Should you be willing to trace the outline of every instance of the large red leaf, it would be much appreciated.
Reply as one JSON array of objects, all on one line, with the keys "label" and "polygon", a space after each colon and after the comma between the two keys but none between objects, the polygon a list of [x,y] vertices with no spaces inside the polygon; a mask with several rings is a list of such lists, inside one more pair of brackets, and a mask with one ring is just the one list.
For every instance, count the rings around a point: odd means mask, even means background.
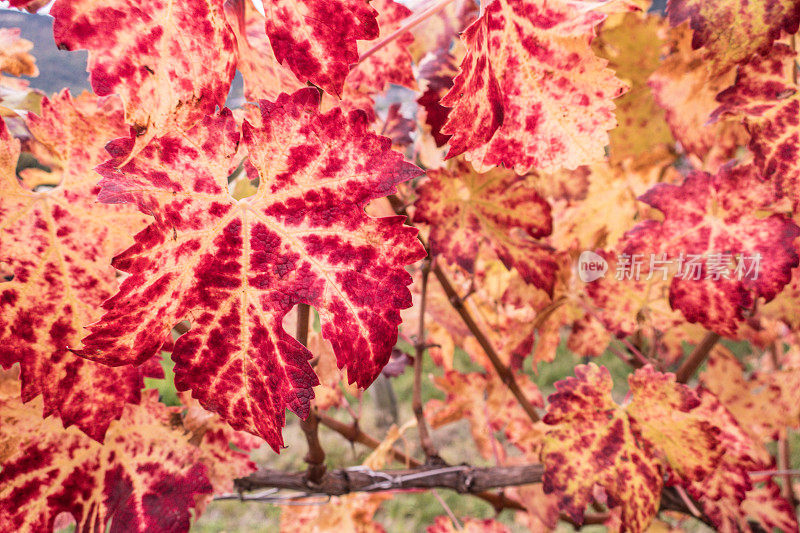
[{"label": "large red leaf", "polygon": [[41,116],[29,115],[28,126],[37,140],[48,149],[53,161],[53,177],[58,185],[50,190],[35,192],[22,187],[14,174],[20,143],[12,138],[0,122],[0,269],[14,275],[13,280],[0,283],[0,365],[7,368],[16,363],[21,363],[23,400],[28,401],[42,393],[45,415],[57,413],[66,426],[75,424],[93,438],[101,440],[111,420],[119,418],[126,402],[138,402],[142,385],[142,370],[130,367],[110,368],[75,356],[66,348],[79,345],[83,325],[99,316],[95,309],[117,289],[116,276],[110,264],[112,256],[132,243],[130,234],[144,227],[146,219],[131,206],[112,206],[96,202],[98,174],[91,169],[108,156],[103,147],[108,140],[125,133],[122,110],[118,99],[99,98],[86,94],[75,100],[66,91],[50,100],[43,100]]},{"label": "large red leaf", "polygon": [[531,0],[495,0],[489,2],[482,16],[465,30],[462,38],[468,50],[451,90],[442,100],[443,105],[454,107],[441,133],[453,135],[448,158],[464,153],[479,172],[500,164],[523,174],[533,168],[551,172],[565,166],[571,169],[603,158],[609,130],[615,126],[613,98],[623,93],[625,87],[606,66],[607,62],[593,54],[590,44],[595,28],[606,16],[596,9],[603,4],[571,0],[556,0],[545,4]]},{"label": "large red leaf", "polygon": [[266,18],[265,27],[278,63],[286,63],[300,81],[310,81],[333,95],[341,95],[345,80],[352,64],[358,63],[357,40],[370,40],[378,37],[379,31],[376,11],[364,0],[266,0],[264,4]]},{"label": "large red leaf", "polygon": [[119,0],[57,0],[50,12],[54,18],[54,34],[57,45],[72,50],[83,48],[90,50],[88,66],[94,91],[100,96],[118,93],[124,102],[127,122],[140,131],[148,130],[151,137],[174,125],[186,128],[225,102],[235,70],[235,40],[218,0],[185,0],[178,2]]},{"label": "large red leaf", "polygon": [[[407,285],[412,279],[403,267],[425,255],[413,228],[403,226],[403,217],[371,218],[363,212],[366,202],[393,192],[396,184],[419,174],[419,170],[390,149],[390,140],[367,132],[367,124],[362,111],[345,116],[338,108],[324,114],[318,112],[319,92],[311,88],[278,97],[277,102],[261,101],[261,122],[243,127],[253,173],[261,177],[257,195],[237,201],[227,193],[227,176],[234,166],[239,134],[230,112],[208,117],[190,132],[156,139],[131,161],[118,169],[112,162],[99,168],[104,177],[100,199],[106,202],[136,202],[143,211],[154,214],[156,221],[136,237],[136,244],[115,260],[116,267],[131,274],[115,297],[103,304],[107,312],[85,340],[85,355],[110,364],[141,363],[153,355],[175,323],[188,318],[193,329],[176,342],[173,354],[177,388],[191,392],[208,409],[217,412],[234,427],[262,436],[277,450],[282,445],[281,431],[286,406],[305,418],[317,379],[307,360],[312,355],[280,326],[284,316],[301,301],[315,307],[320,314],[323,336],[332,342],[339,367],[347,367],[349,380],[365,387],[371,383],[388,360],[397,335],[401,309],[412,304]],[[123,145],[116,147],[119,162],[128,157]]]},{"label": "large red leaf", "polygon": [[[700,269],[690,276],[673,277],[670,287],[670,303],[674,309],[680,309],[689,322],[698,322],[709,329],[723,335],[733,336],[746,310],[752,307],[755,298],[773,299],[791,279],[791,269],[799,264],[793,241],[800,233],[800,228],[784,215],[759,216],[758,210],[771,208],[777,198],[771,188],[760,181],[757,170],[750,165],[731,168],[723,167],[715,176],[700,171],[691,173],[681,185],[660,183],[640,197],[642,201],[664,213],[664,221],[649,220],[637,225],[625,238],[622,246],[629,257],[638,253],[647,262],[651,254],[665,254],[674,261],[680,257],[701,256]],[[713,271],[707,266],[711,255],[718,255],[720,270]],[[757,261],[759,270],[747,272]],[[737,273],[741,261],[743,268]]]}]

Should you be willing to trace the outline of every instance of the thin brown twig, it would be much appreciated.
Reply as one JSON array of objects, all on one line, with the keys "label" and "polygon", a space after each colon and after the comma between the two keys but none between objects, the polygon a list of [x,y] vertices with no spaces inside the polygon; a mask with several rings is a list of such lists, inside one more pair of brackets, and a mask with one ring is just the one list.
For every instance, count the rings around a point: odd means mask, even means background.
[{"label": "thin brown twig", "polygon": [[428,279],[431,267],[431,260],[427,258],[423,260],[421,272],[421,295],[419,315],[418,332],[415,345],[414,373],[412,399],[412,406],[417,422],[420,444],[426,458],[426,463],[432,464],[442,462],[432,441],[425,418],[423,408],[421,396],[421,381],[423,357],[426,351],[425,336],[425,317]]},{"label": "thin brown twig", "polygon": [[[325,458],[325,453],[319,440],[318,431],[318,426],[319,422],[317,414],[313,409],[306,419],[300,421],[300,426],[306,438],[308,446],[308,451],[304,459],[309,467],[307,473],[307,479],[310,483],[315,484],[321,482],[326,470],[324,462]],[[303,346],[307,346],[310,311],[309,304],[300,303],[297,307],[297,325],[296,338]]]},{"label": "thin brown twig", "polygon": [[[445,293],[448,300],[472,334],[481,346],[501,380],[507,386],[530,419],[534,422],[538,422],[540,418],[534,407],[520,387],[512,371],[503,362],[498,353],[487,336],[482,330],[464,304],[463,300],[458,294],[440,264],[438,262],[432,265],[432,271]],[[401,200],[396,195],[391,195],[387,197],[395,211],[398,215],[408,216]],[[419,240],[425,245],[424,241],[420,235]]]},{"label": "thin brown twig", "polygon": [[712,332],[708,332],[701,341],[697,344],[693,350],[680,366],[676,372],[676,380],[680,383],[687,383],[702,364],[716,343],[721,338],[719,334]]}]

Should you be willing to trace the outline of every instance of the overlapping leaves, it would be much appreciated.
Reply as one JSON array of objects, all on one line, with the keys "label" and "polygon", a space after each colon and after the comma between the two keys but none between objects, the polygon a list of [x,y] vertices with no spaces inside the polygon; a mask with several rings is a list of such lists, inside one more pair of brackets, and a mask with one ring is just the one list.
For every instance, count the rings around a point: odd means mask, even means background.
[{"label": "overlapping leaves", "polygon": [[117,295],[103,304],[107,312],[92,330],[82,354],[112,365],[143,363],[155,353],[175,323],[188,318],[193,329],[177,341],[173,354],[177,388],[191,391],[203,406],[218,413],[233,426],[264,437],[276,450],[282,445],[281,430],[286,406],[305,417],[317,378],[309,364],[310,352],[282,329],[281,322],[294,305],[302,302],[314,306],[320,314],[323,335],[332,342],[339,366],[347,368],[350,381],[367,387],[387,362],[397,334],[400,309],[410,305],[409,274],[402,268],[424,254],[414,229],[402,226],[402,217],[372,219],[362,211],[366,202],[392,192],[396,184],[418,174],[418,169],[390,150],[390,141],[367,132],[364,114],[356,111],[345,117],[339,109],[323,114],[318,112],[319,94],[315,89],[304,89],[273,102],[261,101],[261,122],[244,126],[244,140],[249,152],[249,163],[261,181],[256,195],[237,202],[227,192],[227,177],[233,169],[240,135],[229,111],[207,118],[187,134],[158,137],[133,160],[121,167],[131,143],[111,148],[119,158],[103,166],[100,199],[108,203],[135,202],[143,212],[155,215],[155,221],[136,237],[136,244],[114,260],[117,268],[130,273]]}]

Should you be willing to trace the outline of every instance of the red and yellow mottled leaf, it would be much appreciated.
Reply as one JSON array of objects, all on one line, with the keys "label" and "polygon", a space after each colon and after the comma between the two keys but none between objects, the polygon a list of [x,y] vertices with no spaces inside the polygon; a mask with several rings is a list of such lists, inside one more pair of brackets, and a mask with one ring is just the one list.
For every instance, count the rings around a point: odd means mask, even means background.
[{"label": "red and yellow mottled leaf", "polygon": [[570,169],[602,159],[608,140],[608,131],[615,126],[613,98],[623,94],[625,87],[606,66],[606,61],[597,57],[589,46],[596,27],[606,16],[597,8],[603,4],[569,0],[557,0],[544,4],[530,0],[493,0],[486,7],[482,16],[461,35],[468,50],[452,90],[442,99],[442,104],[453,108],[442,132],[451,135],[449,157],[463,154],[482,173],[495,165],[504,165],[523,175],[533,168],[551,172],[565,166]]},{"label": "red and yellow mottled leaf", "polygon": [[700,400],[694,392],[684,385],[677,383],[673,374],[663,374],[655,371],[650,365],[636,371],[629,379],[632,400],[625,410],[634,419],[642,437],[648,441],[674,472],[684,479],[693,480],[702,480],[713,471],[724,450],[719,444],[718,436],[719,430],[694,410],[700,405]]},{"label": "red and yellow mottled leaf", "polygon": [[748,135],[741,121],[735,120],[710,121],[710,117],[719,104],[715,99],[718,93],[733,83],[735,74],[731,71],[713,76],[699,54],[691,49],[691,33],[687,27],[682,26],[672,30],[666,56],[661,65],[648,79],[656,102],[665,110],[666,119],[675,138],[690,157],[695,167],[713,172],[734,155],[737,148],[747,143]]},{"label": "red and yellow mottled leaf", "polygon": [[552,228],[549,204],[537,194],[532,185],[508,170],[496,169],[484,174],[476,173],[467,162],[457,160],[447,169],[429,171],[427,181],[419,187],[414,219],[431,225],[430,244],[432,254],[439,254],[470,272],[474,272],[474,262],[481,247],[490,245],[508,268],[516,268],[527,282],[551,292],[553,287],[555,266],[549,248],[533,240],[549,235]]},{"label": "red and yellow mottled leaf", "polygon": [[349,380],[364,388],[372,382],[388,360],[396,339],[399,311],[412,303],[406,286],[412,279],[403,267],[425,255],[414,229],[403,225],[403,217],[371,218],[362,211],[368,201],[394,192],[396,184],[419,174],[419,170],[390,149],[390,141],[368,132],[363,112],[354,112],[345,117],[339,109],[323,114],[318,112],[319,92],[311,88],[279,96],[277,102],[261,101],[261,122],[244,124],[244,140],[249,152],[249,164],[260,178],[257,195],[237,201],[228,194],[227,177],[234,166],[239,134],[230,112],[208,117],[190,132],[156,139],[123,168],[114,165],[128,156],[122,145],[113,149],[119,158],[99,168],[104,177],[100,199],[106,202],[136,202],[143,211],[155,214],[155,222],[136,237],[136,244],[114,260],[116,267],[131,274],[123,283],[119,293],[103,305],[107,312],[85,340],[84,355],[113,365],[140,363],[150,358],[177,321],[190,319],[191,331],[176,341],[173,357],[178,390],[190,390],[205,408],[218,413],[235,428],[264,437],[277,451],[282,443],[281,431],[287,407],[305,418],[317,378],[307,361],[312,354],[281,327],[283,317],[299,302],[310,304],[319,311],[323,336],[332,342],[338,365],[347,368]]},{"label": "red and yellow mottled leaf", "polygon": [[42,394],[45,415],[56,413],[66,426],[75,424],[94,439],[101,440],[110,422],[120,417],[126,402],[139,402],[143,374],[159,376],[160,368],[135,369],[131,367],[109,368],[73,355],[67,348],[79,346],[83,325],[98,317],[96,308],[117,289],[115,272],[110,263],[112,257],[132,242],[130,234],[144,227],[145,218],[130,206],[108,206],[96,202],[98,174],[92,169],[107,156],[103,148],[106,142],[126,132],[119,100],[84,95],[74,100],[66,91],[43,103],[41,116],[28,115],[28,127],[37,140],[54,155],[55,173],[62,182],[50,191],[36,192],[24,188],[14,175],[20,146],[1,124],[0,178],[0,269],[13,275],[13,280],[0,283],[0,363],[5,369],[17,362],[21,363],[23,400],[28,401]]},{"label": "red and yellow mottled leaf", "polygon": [[140,132],[147,131],[146,139],[162,133],[171,127],[186,129],[225,102],[235,70],[235,38],[226,21],[221,2],[214,0],[185,0],[181,2],[114,0],[103,2],[92,0],[58,0],[49,12],[54,18],[54,34],[57,45],[70,50],[85,48],[90,51],[88,66],[94,91],[99,95],[120,94],[125,107],[126,121]]},{"label": "red and yellow mottled leaf", "polygon": [[[407,31],[362,61],[352,68],[346,79],[347,87],[369,94],[381,93],[389,83],[416,89],[416,83],[411,65],[412,59],[408,49],[414,40],[414,34]],[[377,19],[380,29],[379,39],[385,38],[395,30],[404,19],[412,14],[411,10],[393,0],[372,0],[369,4],[379,12]],[[363,54],[368,51],[372,43],[362,41],[358,46],[359,54]]]},{"label": "red and yellow mottled leaf", "polygon": [[109,530],[174,532],[188,531],[193,507],[198,499],[212,492],[206,466],[200,463],[200,450],[189,442],[184,429],[172,427],[173,416],[179,408],[169,408],[158,402],[156,391],[149,391],[138,405],[126,405],[121,420],[111,423],[104,444],[99,444],[74,428],[64,429],[59,421],[41,417],[42,404],[37,400],[25,405],[19,402],[18,394],[0,399],[0,449],[13,442],[14,451],[4,458],[0,472],[0,527],[4,531],[52,531],[59,513],[69,513],[77,522],[77,531],[97,533]]},{"label": "red and yellow mottled leaf", "polygon": [[665,110],[657,105],[647,81],[649,76],[660,66],[663,43],[665,35],[663,18],[659,15],[650,13],[628,13],[614,15],[604,22],[599,37],[593,41],[592,46],[599,56],[608,60],[617,77],[629,85],[631,89],[615,101],[618,126],[610,132],[610,154],[612,161],[617,162],[632,156],[642,156],[661,146],[671,144],[673,140],[665,116]]},{"label": "red and yellow mottled leaf", "polygon": [[244,84],[244,95],[247,100],[254,102],[260,99],[275,99],[282,92],[293,92],[305,86],[295,76],[290,70],[279,63],[275,58],[274,53],[264,30],[266,19],[254,6],[251,0],[232,0],[225,5],[228,22],[235,34],[237,49],[237,69],[241,72]]},{"label": "red and yellow mottled leaf", "polygon": [[25,39],[20,38],[20,28],[0,28],[0,72],[16,76],[37,76],[39,72],[35,64],[35,58],[29,53],[33,47],[33,43]]},{"label": "red and yellow mottled leaf", "polygon": [[264,3],[266,15],[266,30],[278,63],[287,65],[299,80],[311,82],[337,97],[342,94],[344,83],[352,65],[358,62],[359,54],[356,40],[370,40],[378,37],[379,29],[376,12],[367,1],[360,0],[269,0]]},{"label": "red and yellow mottled leaf", "polygon": [[469,518],[459,519],[460,527],[456,527],[448,516],[437,516],[434,523],[426,529],[427,533],[510,533],[511,531],[506,525],[493,519],[483,519]]},{"label": "red and yellow mottled leaf", "polygon": [[611,392],[613,384],[607,369],[592,364],[575,367],[575,376],[555,383],[557,392],[550,396],[548,412],[542,421],[552,426],[546,433],[542,455],[545,467],[544,486],[545,493],[556,493],[560,498],[560,508],[578,523],[582,523],[585,508],[593,499],[593,490],[596,484],[604,488],[610,506],[620,506],[625,529],[635,532],[643,532],[657,512],[663,483],[659,462],[647,449],[636,433],[627,414],[612,401]]},{"label": "red and yellow mottled leaf", "polygon": [[740,425],[722,403],[710,392],[702,388],[698,391],[701,404],[696,411],[720,429],[719,438],[723,455],[715,469],[704,479],[684,483],[688,493],[701,504],[704,512],[711,520],[719,531],[726,533],[748,532],[752,531],[748,520],[757,519],[769,530],[776,526],[789,526],[784,531],[797,531],[797,523],[792,506],[780,496],[777,486],[770,482],[764,487],[755,487],[751,479],[750,472],[760,470],[770,470],[772,461],[765,447],[751,437],[750,432]]},{"label": "red and yellow mottled leaf", "polygon": [[676,26],[688,20],[694,33],[692,43],[694,49],[704,48],[703,58],[707,60],[714,71],[721,72],[736,64],[748,60],[754,53],[767,53],[775,39],[779,38],[782,30],[790,34],[797,32],[800,21],[800,3],[796,0],[778,0],[765,2],[746,0],[669,0],[667,10],[671,25]]},{"label": "red and yellow mottled leaf", "polygon": [[735,84],[719,94],[716,99],[722,104],[715,112],[716,117],[730,114],[743,119],[751,136],[749,147],[754,155],[754,162],[761,172],[763,179],[768,180],[774,185],[777,194],[788,197],[796,209],[800,202],[800,166],[797,161],[800,150],[800,96],[797,85],[793,81],[797,54],[787,45],[781,43],[774,46],[767,57],[757,56],[738,69]]},{"label": "red and yellow mottled leaf", "polygon": [[[769,208],[776,199],[769,186],[761,182],[755,167],[748,166],[724,167],[715,176],[702,172],[691,172],[682,185],[658,184],[639,199],[665,214],[663,222],[651,220],[639,224],[626,237],[621,246],[630,257],[636,252],[649,261],[649,254],[665,254],[675,261],[682,253],[685,261],[683,278],[674,276],[670,286],[670,303],[674,309],[679,309],[689,322],[698,322],[708,329],[723,335],[734,335],[737,325],[758,296],[768,301],[775,297],[790,280],[792,268],[799,264],[793,241],[800,233],[800,228],[784,215],[757,216],[756,210]],[[691,256],[700,256],[695,273],[690,273],[688,262]],[[756,262],[758,256],[758,270],[749,270]],[[719,261],[709,259],[714,254]]]},{"label": "red and yellow mottled leaf", "polygon": [[788,425],[794,409],[789,405],[783,405],[781,388],[770,382],[770,373],[763,376],[754,376],[755,379],[745,379],[743,367],[729,350],[721,346],[716,346],[710,354],[706,368],[700,378],[703,385],[714,394],[735,418],[744,430],[760,442],[776,439],[780,431]]}]

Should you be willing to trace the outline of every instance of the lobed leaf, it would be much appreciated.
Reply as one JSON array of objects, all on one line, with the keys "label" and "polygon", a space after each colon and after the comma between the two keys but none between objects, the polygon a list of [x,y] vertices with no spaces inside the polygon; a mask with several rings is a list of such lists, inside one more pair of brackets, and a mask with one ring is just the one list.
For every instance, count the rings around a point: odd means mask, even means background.
[{"label": "lobed leaf", "polygon": [[508,268],[516,268],[526,281],[549,292],[553,290],[555,266],[550,248],[533,240],[551,234],[552,226],[549,203],[537,194],[534,188],[510,171],[499,168],[483,174],[476,173],[465,161],[455,161],[448,169],[432,170],[427,173],[428,179],[417,189],[418,195],[414,221],[431,224],[430,245],[432,255],[441,255],[470,272],[474,272],[474,264],[480,247],[490,246]]},{"label": "lobed leaf", "polygon": [[102,166],[102,202],[134,202],[156,220],[136,237],[136,244],[115,259],[115,267],[130,273],[117,294],[104,304],[106,313],[85,340],[83,355],[113,365],[140,363],[151,357],[176,322],[191,320],[191,331],[176,341],[173,357],[178,390],[190,390],[205,408],[218,413],[235,428],[262,436],[276,451],[282,446],[281,429],[287,407],[305,418],[317,379],[308,361],[312,354],[282,328],[282,319],[297,303],[308,303],[319,311],[323,336],[332,343],[339,368],[347,367],[349,381],[365,388],[375,379],[388,360],[397,335],[401,309],[411,305],[407,284],[412,280],[404,267],[425,255],[413,228],[403,226],[402,217],[372,218],[363,213],[366,202],[393,192],[396,184],[420,173],[418,169],[390,150],[390,141],[368,132],[363,112],[354,112],[345,117],[338,108],[322,115],[318,110],[319,92],[310,88],[279,96],[276,102],[262,100],[260,122],[244,125],[244,141],[249,151],[249,165],[260,178],[257,194],[237,201],[228,194],[227,177],[235,166],[239,132],[229,111],[205,119],[190,132],[159,137],[121,168],[114,166],[127,159],[131,142],[113,148],[118,158]]},{"label": "lobed leaf", "polygon": [[104,143],[126,132],[121,106],[117,98],[99,98],[86,94],[75,100],[66,90],[52,99],[43,99],[41,116],[28,115],[28,126],[35,137],[54,157],[56,188],[34,192],[21,186],[15,174],[20,145],[1,124],[0,177],[0,266],[14,276],[12,280],[0,282],[0,362],[5,369],[20,362],[22,374],[22,399],[27,402],[42,394],[45,416],[56,413],[67,427],[74,424],[92,438],[101,441],[110,422],[120,417],[126,403],[139,401],[144,375],[159,376],[162,371],[157,364],[138,369],[128,366],[113,369],[78,357],[68,350],[79,345],[83,324],[97,318],[95,309],[117,289],[116,277],[110,261],[114,254],[130,244],[130,234],[145,226],[145,218],[130,206],[113,206],[96,203],[98,174],[92,168],[106,157]]},{"label": "lobed leaf", "polygon": [[147,139],[162,134],[171,127],[186,129],[219,106],[224,105],[235,70],[235,41],[222,9],[222,3],[215,0],[187,0],[179,2],[142,2],[130,0],[113,0],[101,2],[93,0],[57,0],[49,11],[54,18],[54,36],[58,46],[70,50],[89,49],[88,69],[93,90],[100,96],[120,94],[125,107],[126,121],[140,133],[148,131]]},{"label": "lobed leaf", "polygon": [[[176,409],[158,403],[156,390],[144,395],[140,405],[126,405],[121,419],[110,424],[105,444],[99,444],[74,428],[65,429],[53,418],[42,418],[40,400],[24,405],[20,402],[18,390],[0,397],[0,449],[12,449],[12,453],[2,456],[0,475],[0,526],[5,531],[53,531],[57,515],[68,512],[77,522],[76,530],[83,533],[107,531],[151,531],[172,532],[188,531],[196,499],[211,494],[212,489],[207,476],[207,467],[201,463],[199,449],[190,444],[183,430],[171,426]],[[14,383],[6,383],[4,387],[13,389]],[[9,380],[6,373],[0,380]]]},{"label": "lobed leaf", "polygon": [[486,6],[482,16],[464,31],[462,38],[468,50],[451,90],[442,100],[443,105],[453,108],[441,133],[452,135],[448,158],[463,154],[480,173],[501,164],[523,175],[533,168],[547,172],[566,167],[570,169],[602,159],[608,140],[608,131],[616,125],[613,100],[627,89],[606,66],[606,61],[597,57],[590,47],[595,27],[606,17],[598,8],[603,4],[571,0],[558,0],[544,4],[531,0],[494,0]]}]

